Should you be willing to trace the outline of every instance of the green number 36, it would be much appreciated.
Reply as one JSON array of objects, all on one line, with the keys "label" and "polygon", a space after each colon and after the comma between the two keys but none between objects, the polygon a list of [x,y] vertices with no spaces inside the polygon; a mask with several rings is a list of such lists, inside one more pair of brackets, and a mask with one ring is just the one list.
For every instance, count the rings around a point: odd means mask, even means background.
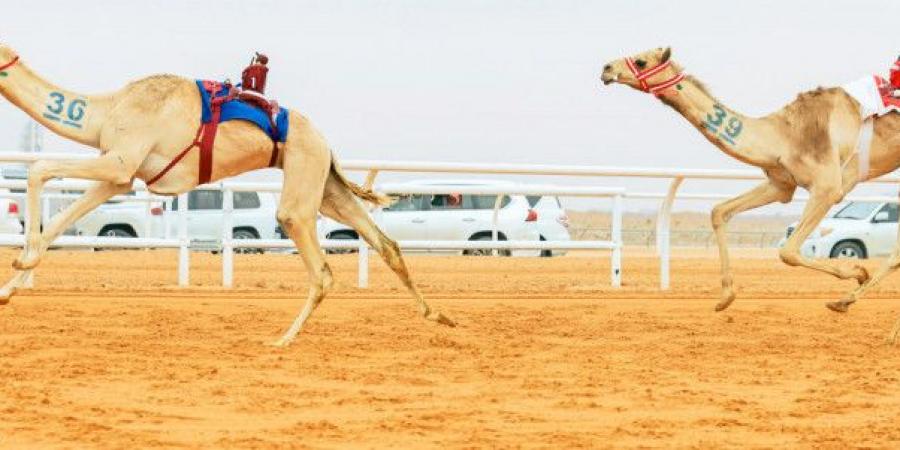
[{"label": "green number 36", "polygon": [[59,92],[51,92],[49,95],[49,102],[46,106],[48,111],[54,115],[61,115],[65,109],[67,118],[70,122],[78,122],[82,120],[85,114],[85,109],[87,106],[87,101],[79,98],[68,103],[68,107],[66,107],[66,100],[65,95]]}]

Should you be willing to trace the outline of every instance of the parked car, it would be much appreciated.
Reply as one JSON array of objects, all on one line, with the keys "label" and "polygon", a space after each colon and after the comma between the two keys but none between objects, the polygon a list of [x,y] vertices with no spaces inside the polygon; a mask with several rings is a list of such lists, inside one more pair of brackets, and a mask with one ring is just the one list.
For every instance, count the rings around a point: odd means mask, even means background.
[{"label": "parked car", "polygon": [[[107,202],[77,222],[76,226],[79,235],[126,237],[164,237],[168,226],[168,236],[178,236],[178,200],[176,196],[166,205],[151,205],[148,218],[148,205],[144,202]],[[275,238],[277,204],[273,194],[252,192],[235,192],[233,199],[234,210],[232,214],[233,226],[233,235],[235,239]],[[209,242],[211,246],[217,246],[221,238],[223,218],[223,193],[218,190],[201,190],[191,191],[188,195],[187,227],[188,235],[195,242]],[[149,218],[150,234],[145,233],[145,223]],[[137,195],[147,195],[144,191]]]},{"label": "parked car", "polygon": [[[807,257],[830,258],[865,258],[889,255],[897,241],[898,227],[898,205],[893,203],[869,202],[851,202],[840,208],[833,216],[823,220],[801,246],[801,254]],[[798,225],[796,222],[788,226],[786,236],[782,241],[781,246],[792,235]]]},{"label": "parked car", "polygon": [[[473,195],[453,193],[455,186],[508,186],[514,183],[482,181],[419,181],[385,186],[378,188],[396,198],[396,202],[384,209],[378,219],[385,232],[395,240],[430,240],[449,241],[453,240],[486,241],[492,239],[493,215],[497,195]],[[524,195],[503,195],[501,201],[497,222],[498,240],[540,241],[540,232],[537,225],[539,214],[532,208]],[[341,239],[357,239],[356,231],[330,219],[318,220],[318,233],[320,238]],[[394,187],[439,186],[446,189],[447,194],[392,195],[390,189]],[[499,254],[506,256],[537,256],[541,252],[537,250],[500,250]],[[460,252],[469,255],[491,254],[491,249],[471,249]]]},{"label": "parked car", "polygon": [[[99,206],[77,221],[75,225],[75,231],[77,235],[86,236],[125,237],[162,237],[164,232],[162,216],[164,205],[159,202],[149,204],[143,201],[110,200]],[[133,191],[125,195],[139,198],[148,196],[147,192],[143,191],[137,192]]]},{"label": "parked car", "polygon": [[[571,237],[568,230],[569,226],[569,219],[558,197],[552,196],[527,196],[529,204],[533,210],[537,212],[537,225],[541,241],[570,241]],[[541,257],[561,256],[566,254],[566,250],[558,249],[541,250]]]},{"label": "parked car", "polygon": [[[278,239],[276,214],[277,210],[277,197],[271,193],[249,192],[234,192],[232,217],[233,237],[237,239]],[[188,193],[188,205],[187,220],[188,234],[193,241],[219,241],[222,235],[223,213],[223,191],[199,189]],[[176,236],[178,228],[178,200],[176,196],[170,203],[164,213],[167,217],[170,236]]]}]

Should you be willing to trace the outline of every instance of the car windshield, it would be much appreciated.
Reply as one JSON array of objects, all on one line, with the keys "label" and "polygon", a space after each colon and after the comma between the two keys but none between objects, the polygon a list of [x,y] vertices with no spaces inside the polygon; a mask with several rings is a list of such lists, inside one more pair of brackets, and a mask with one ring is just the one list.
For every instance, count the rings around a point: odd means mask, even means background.
[{"label": "car windshield", "polygon": [[851,202],[832,216],[836,219],[852,219],[857,220],[864,219],[870,216],[873,212],[881,204],[876,202]]}]

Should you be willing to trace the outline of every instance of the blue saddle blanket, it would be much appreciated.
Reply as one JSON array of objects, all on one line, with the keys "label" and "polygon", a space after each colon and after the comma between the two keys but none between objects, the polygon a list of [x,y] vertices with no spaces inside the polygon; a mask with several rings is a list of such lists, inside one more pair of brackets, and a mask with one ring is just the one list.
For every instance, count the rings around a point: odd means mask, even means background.
[{"label": "blue saddle blanket", "polygon": [[[269,135],[276,142],[285,142],[288,131],[288,109],[280,108],[275,120],[277,131],[277,136],[272,129],[269,118],[262,109],[238,99],[233,99],[222,104],[220,122],[232,120],[244,120],[255,124]],[[204,87],[202,80],[196,80],[202,101],[202,122],[207,123],[213,118],[210,104],[210,95]],[[217,96],[223,96],[227,93],[222,89]]]}]

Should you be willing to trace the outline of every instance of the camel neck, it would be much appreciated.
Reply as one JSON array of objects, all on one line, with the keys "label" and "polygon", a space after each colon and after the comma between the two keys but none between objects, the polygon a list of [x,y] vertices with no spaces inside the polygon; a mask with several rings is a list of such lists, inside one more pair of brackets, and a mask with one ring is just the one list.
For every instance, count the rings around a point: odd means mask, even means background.
[{"label": "camel neck", "polygon": [[745,163],[759,167],[766,168],[777,165],[778,156],[764,140],[771,128],[765,120],[745,116],[724,105],[707,92],[705,88],[692,78],[688,77],[676,87],[669,90],[661,100],[674,109],[699,130],[708,140],[725,153]]},{"label": "camel neck", "polygon": [[0,72],[0,93],[13,104],[50,130],[61,136],[92,147],[99,148],[101,126],[112,99],[111,96],[88,96],[64,89],[45,80],[20,60],[16,63]]}]

